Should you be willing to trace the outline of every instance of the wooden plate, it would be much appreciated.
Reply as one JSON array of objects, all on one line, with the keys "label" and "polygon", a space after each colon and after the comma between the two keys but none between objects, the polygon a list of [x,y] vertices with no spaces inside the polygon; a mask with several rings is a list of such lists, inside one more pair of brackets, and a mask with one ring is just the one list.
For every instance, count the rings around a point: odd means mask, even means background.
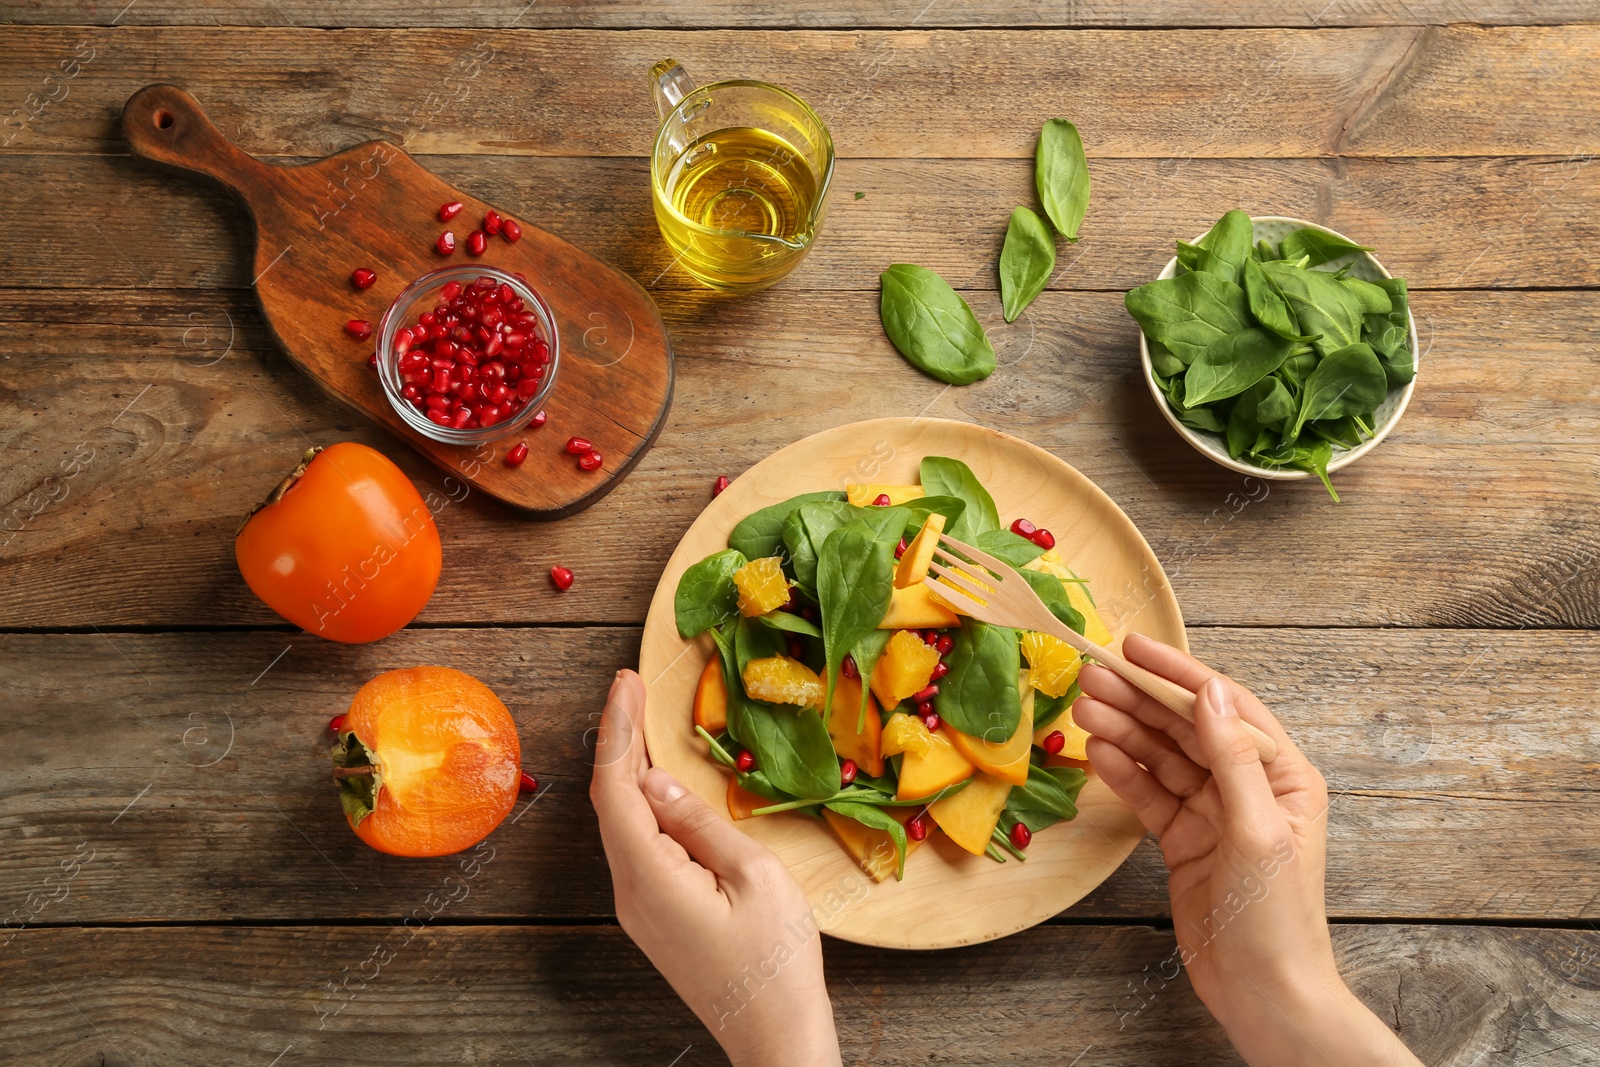
[{"label": "wooden plate", "polygon": [[[923,418],[894,418],[851,424],[817,434],[780,450],[739,477],[697,518],[670,559],[652,602],[643,637],[640,669],[650,691],[645,733],[650,756],[718,810],[725,812],[726,773],[706,754],[690,723],[693,687],[714,646],[707,634],[687,643],[676,632],[673,601],[679,578],[689,565],[724,547],[732,526],[751,512],[802,492],[842,488],[847,482],[916,483],[922,456],[941,455],[964,460],[995,498],[1003,521],[1025,516],[1050,529],[1067,564],[1087,578],[1115,641],[1135,630],[1186,650],[1181,613],[1159,562],[1130,519],[1086,477],[1054,455],[1011,436],[970,424]],[[1024,862],[998,863],[968,854],[938,834],[908,858],[904,880],[875,883],[859,869],[820,820],[796,813],[742,821],[739,827],[777,852],[806,890],[822,931],[848,941],[900,949],[934,949],[984,942],[1026,929],[1066,909],[1102,882],[1128,855],[1145,833],[1133,813],[1092,773],[1079,801],[1080,816],[1038,833]]]}]

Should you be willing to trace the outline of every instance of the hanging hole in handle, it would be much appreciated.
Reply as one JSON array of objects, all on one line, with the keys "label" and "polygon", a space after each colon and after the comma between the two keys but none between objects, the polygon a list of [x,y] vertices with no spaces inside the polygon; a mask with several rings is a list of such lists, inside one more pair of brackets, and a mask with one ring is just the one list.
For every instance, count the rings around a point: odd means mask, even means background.
[{"label": "hanging hole in handle", "polygon": [[153,117],[155,125],[161,129],[169,129],[173,127],[175,119],[171,112],[163,109],[155,112]]}]

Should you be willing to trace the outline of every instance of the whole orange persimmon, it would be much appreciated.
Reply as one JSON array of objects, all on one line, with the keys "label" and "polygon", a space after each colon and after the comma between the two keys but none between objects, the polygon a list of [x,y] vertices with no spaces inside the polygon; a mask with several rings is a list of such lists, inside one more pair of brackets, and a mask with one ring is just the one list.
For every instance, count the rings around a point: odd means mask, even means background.
[{"label": "whole orange persimmon", "polygon": [[338,740],[332,750],[335,776],[348,823],[365,843],[384,853],[413,857],[447,855],[472,846],[492,832],[514,807],[520,784],[520,745],[513,718],[498,697],[478,679],[449,667],[425,666],[389,671],[369,681],[358,692],[339,726]]},{"label": "whole orange persimmon", "polygon": [[299,465],[248,518],[236,537],[236,558],[243,577],[258,597],[281,616],[309,632],[341,643],[369,643],[394,633],[415,618],[430,599],[440,576],[442,558],[440,539],[430,511],[407,476],[380,452],[359,443],[348,442],[308,451]]}]

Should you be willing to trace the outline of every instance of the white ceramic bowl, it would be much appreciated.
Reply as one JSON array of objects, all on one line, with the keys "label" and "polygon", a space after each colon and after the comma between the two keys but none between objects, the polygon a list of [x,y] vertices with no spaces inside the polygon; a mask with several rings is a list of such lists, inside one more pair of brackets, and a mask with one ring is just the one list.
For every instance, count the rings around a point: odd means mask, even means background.
[{"label": "white ceramic bowl", "polygon": [[[1183,424],[1172,409],[1155,378],[1147,340],[1141,328],[1139,334],[1140,355],[1145,380],[1159,410],[1173,428],[1197,450],[1222,466],[1237,472],[1271,480],[1299,480],[1315,477],[1310,471],[1263,467],[1233,459],[1221,434],[1194,429]],[[1335,443],[1328,469],[1331,473],[1351,464],[1375,448],[1393,430],[1408,404],[1417,382],[1415,378],[1403,387],[1391,390],[1374,412],[1374,435],[1353,449]],[[1312,222],[1281,216],[1252,217],[1253,241],[1268,240],[1276,245],[1294,229],[1309,228],[1350,240],[1342,234]],[[1391,278],[1390,273],[1370,253],[1360,252],[1331,261],[1335,267],[1350,263],[1349,276],[1366,281]],[[1410,319],[1410,346],[1420,374],[1420,354],[1414,316],[1407,312]],[[1173,257],[1158,276],[1158,281],[1176,276],[1177,259]],[[1198,241],[1203,234],[1190,240]]]}]

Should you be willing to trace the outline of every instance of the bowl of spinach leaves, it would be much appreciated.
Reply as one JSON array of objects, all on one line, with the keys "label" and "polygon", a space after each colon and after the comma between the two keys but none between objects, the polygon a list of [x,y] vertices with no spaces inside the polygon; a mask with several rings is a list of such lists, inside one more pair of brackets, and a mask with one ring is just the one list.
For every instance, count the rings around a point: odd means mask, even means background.
[{"label": "bowl of spinach leaves", "polygon": [[1141,327],[1140,352],[1147,385],[1166,420],[1196,449],[1228,469],[1268,479],[1320,478],[1337,501],[1329,475],[1371,451],[1397,424],[1414,390],[1419,347],[1406,282],[1391,275],[1366,247],[1315,223],[1281,216],[1251,217],[1235,209],[1194,242],[1177,241],[1177,254],[1154,281],[1128,292],[1125,306]]}]

